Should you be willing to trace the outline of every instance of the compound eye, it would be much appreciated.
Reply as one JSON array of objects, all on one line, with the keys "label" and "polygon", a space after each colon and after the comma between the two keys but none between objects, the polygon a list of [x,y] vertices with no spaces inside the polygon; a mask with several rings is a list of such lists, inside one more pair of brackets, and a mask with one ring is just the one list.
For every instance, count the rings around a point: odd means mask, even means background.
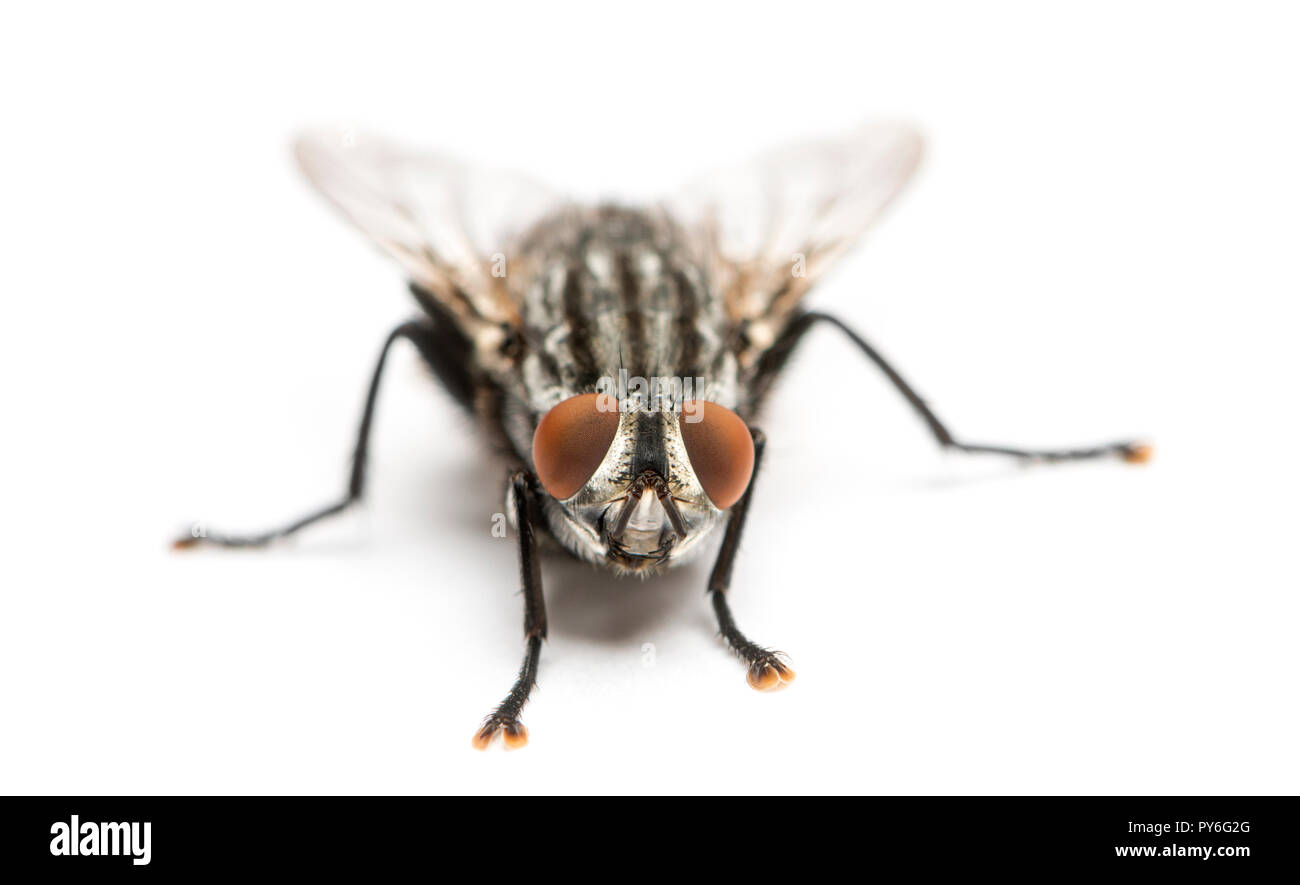
[{"label": "compound eye", "polygon": [[686,401],[682,407],[680,425],[682,437],[693,470],[711,501],[721,510],[731,507],[744,493],[750,481],[754,465],[754,448],[751,434],[741,417],[714,402]]},{"label": "compound eye", "polygon": [[533,461],[539,480],[548,493],[557,499],[564,500],[576,494],[599,468],[615,437],[619,423],[618,400],[612,395],[591,393],[575,396],[556,405],[542,417],[535,432],[533,443]]}]

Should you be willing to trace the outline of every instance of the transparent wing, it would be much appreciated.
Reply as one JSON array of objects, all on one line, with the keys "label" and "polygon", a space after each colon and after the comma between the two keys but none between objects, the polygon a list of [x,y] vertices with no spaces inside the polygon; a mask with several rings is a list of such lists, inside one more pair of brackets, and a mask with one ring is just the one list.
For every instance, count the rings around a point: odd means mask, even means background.
[{"label": "transparent wing", "polygon": [[872,122],[845,136],[772,152],[746,164],[722,169],[700,179],[666,206],[701,244],[715,283],[724,294],[733,318],[775,324],[792,309],[809,287],[867,230],[909,179],[921,157],[922,139],[912,127],[899,122]]},{"label": "transparent wing", "polygon": [[494,323],[517,321],[517,307],[507,288],[503,264],[513,238],[544,215],[561,207],[562,201],[545,188],[514,175],[474,168],[434,153],[411,151],[380,139],[344,130],[317,130],[300,135],[294,147],[298,163],[309,181],[384,252],[395,258],[411,278],[467,324],[479,319]]}]

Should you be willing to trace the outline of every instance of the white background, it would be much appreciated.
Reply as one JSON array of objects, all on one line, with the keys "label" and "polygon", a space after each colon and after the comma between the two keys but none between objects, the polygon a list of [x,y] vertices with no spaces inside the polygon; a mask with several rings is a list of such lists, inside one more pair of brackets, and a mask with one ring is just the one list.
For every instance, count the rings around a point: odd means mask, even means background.
[{"label": "white background", "polygon": [[[1173,4],[820,6],[503,6],[223,4],[204,14],[170,4],[7,10],[0,25],[3,455],[0,617],[0,791],[11,792],[403,792],[690,791],[1262,793],[1298,792],[1296,358],[1300,184],[1295,17],[1282,6]],[[473,753],[469,737],[515,676],[522,644],[514,546],[489,534],[504,474],[408,350],[397,355],[379,408],[369,500],[362,511],[267,552],[169,554],[166,540],[197,518],[230,530],[267,528],[340,494],[366,381],[384,333],[414,311],[399,273],[309,191],[288,159],[291,134],[308,123],[344,123],[531,173],[583,196],[654,193],[701,169],[882,114],[912,118],[929,140],[925,166],[886,220],[811,298],[874,338],[961,436],[1042,446],[1146,435],[1159,447],[1153,464],[1033,468],[941,455],[899,396],[834,333],[816,332],[763,420],[772,442],[732,595],[741,627],[792,654],[799,680],[779,695],[756,694],[718,641],[704,592],[707,560],[653,582],[619,581],[562,559],[544,564],[551,626],[524,751]]]}]

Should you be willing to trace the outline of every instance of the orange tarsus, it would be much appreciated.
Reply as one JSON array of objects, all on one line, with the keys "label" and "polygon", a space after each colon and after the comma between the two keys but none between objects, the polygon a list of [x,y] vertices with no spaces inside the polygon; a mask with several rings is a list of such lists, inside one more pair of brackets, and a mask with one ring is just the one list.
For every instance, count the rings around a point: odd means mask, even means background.
[{"label": "orange tarsus", "polygon": [[1154,450],[1152,445],[1143,443],[1134,445],[1127,448],[1123,453],[1122,457],[1127,463],[1134,464],[1145,464],[1151,460]]}]

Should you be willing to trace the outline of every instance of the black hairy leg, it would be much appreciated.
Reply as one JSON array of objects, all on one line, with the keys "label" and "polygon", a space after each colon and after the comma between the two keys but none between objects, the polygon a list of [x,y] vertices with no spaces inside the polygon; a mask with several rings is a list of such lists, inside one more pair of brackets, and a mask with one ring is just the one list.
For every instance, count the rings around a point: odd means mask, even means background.
[{"label": "black hairy leg", "polygon": [[426,322],[413,321],[402,324],[390,333],[383,346],[372,376],[358,433],[347,491],[340,500],[281,527],[261,533],[248,535],[229,535],[207,531],[182,536],[172,543],[175,549],[186,549],[203,544],[227,547],[259,547],[289,536],[325,518],[341,513],[360,500],[364,494],[369,440],[380,383],[388,354],[396,341],[406,339],[415,344],[422,354],[427,354],[436,348],[434,329]]},{"label": "black hairy leg", "polygon": [[838,318],[820,312],[806,312],[795,318],[769,350],[760,364],[756,386],[760,391],[765,389],[807,331],[819,322],[829,324],[844,333],[860,351],[879,368],[925,422],[938,443],[945,448],[970,453],[1003,455],[1039,462],[1057,462],[1116,457],[1130,463],[1140,464],[1150,459],[1153,450],[1150,445],[1136,441],[1123,441],[1091,446],[1056,449],[1034,449],[963,442],[956,438],[914,389],[872,345]]},{"label": "black hairy leg", "polygon": [[511,479],[518,534],[519,568],[525,607],[524,627],[526,651],[518,677],[506,697],[486,719],[472,741],[476,749],[486,749],[499,731],[507,747],[512,749],[524,746],[528,739],[528,732],[519,719],[522,710],[535,686],[542,644],[547,634],[547,620],[534,522],[539,516],[534,496],[533,480],[525,470],[517,470]]},{"label": "black hairy leg", "polygon": [[752,500],[765,446],[765,436],[761,431],[751,428],[754,445],[754,465],[749,485],[741,499],[732,507],[721,548],[709,579],[708,589],[721,634],[732,651],[747,665],[747,680],[752,687],[759,690],[777,689],[794,680],[795,674],[783,653],[763,647],[751,641],[738,629],[727,600],[733,568],[747,516]]}]

